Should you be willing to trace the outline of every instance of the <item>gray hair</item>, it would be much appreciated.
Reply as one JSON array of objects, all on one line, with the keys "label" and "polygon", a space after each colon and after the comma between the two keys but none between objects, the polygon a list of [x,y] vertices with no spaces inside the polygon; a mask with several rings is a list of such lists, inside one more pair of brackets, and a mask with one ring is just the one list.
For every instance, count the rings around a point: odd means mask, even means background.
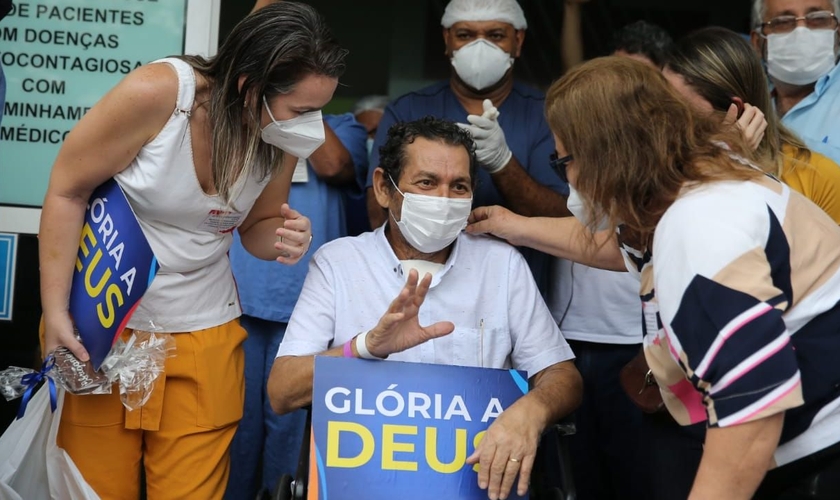
[{"label": "gray hair", "polygon": [[[762,22],[763,22],[766,9],[765,6],[765,0],[753,0],[751,16],[751,26],[753,30],[761,26]],[[840,10],[840,0],[831,0],[833,11],[836,15]]]}]

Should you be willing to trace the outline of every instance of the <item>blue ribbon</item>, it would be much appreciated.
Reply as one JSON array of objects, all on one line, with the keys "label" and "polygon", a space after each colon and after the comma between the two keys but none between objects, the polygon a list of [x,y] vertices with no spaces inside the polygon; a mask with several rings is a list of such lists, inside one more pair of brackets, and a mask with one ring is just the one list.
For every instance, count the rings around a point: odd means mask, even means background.
[{"label": "blue ribbon", "polygon": [[16,419],[22,418],[25,413],[26,408],[37,386],[45,379],[47,380],[50,393],[50,402],[53,413],[57,406],[57,393],[54,380],[46,374],[53,368],[55,361],[54,357],[50,355],[45,360],[41,367],[40,371],[24,375],[21,379],[21,384],[27,387],[22,398]]}]

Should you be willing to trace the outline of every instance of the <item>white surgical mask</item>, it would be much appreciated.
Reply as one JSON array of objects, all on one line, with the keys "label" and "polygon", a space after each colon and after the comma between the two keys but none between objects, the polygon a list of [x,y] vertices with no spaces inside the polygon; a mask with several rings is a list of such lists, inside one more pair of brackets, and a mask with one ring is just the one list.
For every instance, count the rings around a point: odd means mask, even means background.
[{"label": "white surgical mask", "polygon": [[514,60],[509,54],[493,43],[481,38],[467,44],[452,53],[451,63],[459,77],[470,86],[477,90],[482,90],[499,82],[512,65]]},{"label": "white surgical mask", "polygon": [[595,224],[591,224],[594,219],[592,215],[587,209],[575,188],[569,184],[570,193],[567,199],[567,208],[578,221],[595,231],[601,231],[609,228],[609,221],[607,217],[603,217]]},{"label": "white surgical mask", "polygon": [[292,119],[279,121],[275,120],[269,108],[267,101],[263,98],[265,107],[271,119],[271,123],[262,129],[261,134],[263,141],[299,158],[307,158],[319,147],[325,142],[325,133],[321,111],[315,111],[304,113]]},{"label": "white surgical mask", "polygon": [[413,247],[419,251],[428,254],[442,250],[452,243],[466,226],[472,205],[472,198],[452,198],[404,193],[397,187],[395,182],[391,179],[396,189],[403,197],[401,213],[401,220],[397,221],[395,217],[391,215],[404,238]]},{"label": "white surgical mask", "polygon": [[791,32],[784,34],[773,34],[767,35],[767,64],[768,74],[774,79],[793,85],[806,85],[814,82],[827,73],[834,67],[836,57],[834,49],[835,43],[835,30],[812,30],[806,27],[798,27]]}]

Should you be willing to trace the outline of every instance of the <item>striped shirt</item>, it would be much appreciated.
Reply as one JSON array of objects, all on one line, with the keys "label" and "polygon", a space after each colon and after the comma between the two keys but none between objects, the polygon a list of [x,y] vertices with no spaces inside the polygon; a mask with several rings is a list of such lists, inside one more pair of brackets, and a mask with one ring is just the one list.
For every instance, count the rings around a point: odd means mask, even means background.
[{"label": "striped shirt", "polygon": [[718,182],[684,190],[659,221],[653,241],[653,252],[641,253],[621,244],[627,267],[641,279],[645,355],[670,412],[682,426],[707,420],[708,427],[732,426],[785,412],[784,425],[774,464],[782,465],[811,454],[840,441],[840,229],[830,217],[803,196],[769,176],[753,181]]}]

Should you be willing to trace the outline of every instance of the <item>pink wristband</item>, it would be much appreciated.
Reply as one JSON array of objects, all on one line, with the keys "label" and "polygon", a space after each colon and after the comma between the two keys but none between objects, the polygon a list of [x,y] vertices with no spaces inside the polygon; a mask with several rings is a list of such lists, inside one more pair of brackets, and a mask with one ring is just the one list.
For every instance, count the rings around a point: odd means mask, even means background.
[{"label": "pink wristband", "polygon": [[356,337],[352,338],[344,344],[343,349],[343,357],[348,358],[352,358],[356,357],[353,354],[351,344],[354,340],[355,338]]}]

